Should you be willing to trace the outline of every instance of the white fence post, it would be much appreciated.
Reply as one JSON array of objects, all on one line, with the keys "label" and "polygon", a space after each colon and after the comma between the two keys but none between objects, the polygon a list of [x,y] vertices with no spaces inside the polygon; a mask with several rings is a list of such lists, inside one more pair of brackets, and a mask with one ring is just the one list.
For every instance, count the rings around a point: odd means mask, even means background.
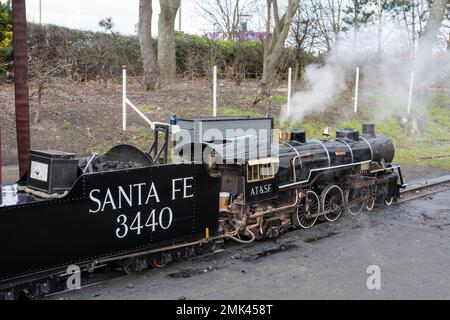
[{"label": "white fence post", "polygon": [[290,116],[291,104],[291,100],[292,82],[292,69],[290,66],[288,73],[288,88],[287,105],[287,115]]},{"label": "white fence post", "polygon": [[414,83],[414,72],[411,72],[410,79],[410,86],[408,102],[407,112],[408,116],[411,112],[412,102],[413,91]]},{"label": "white fence post", "polygon": [[357,113],[358,111],[359,93],[359,87],[360,73],[360,69],[358,66],[356,69],[356,75],[355,88],[354,109],[354,113]]},{"label": "white fence post", "polygon": [[126,89],[127,85],[127,70],[126,66],[123,66],[122,71],[122,117],[122,121],[123,131],[126,131],[127,127],[127,93]]},{"label": "white fence post", "polygon": [[213,116],[216,117],[217,117],[217,66],[214,66],[213,71]]},{"label": "white fence post", "polygon": [[152,130],[154,130],[157,124],[171,127],[170,128],[170,132],[174,134],[180,132],[180,126],[174,125],[167,123],[157,122],[153,122],[137,107],[127,98],[127,67],[123,65],[122,76],[122,121],[123,131],[126,131],[127,127],[127,106],[132,110],[149,125]]}]

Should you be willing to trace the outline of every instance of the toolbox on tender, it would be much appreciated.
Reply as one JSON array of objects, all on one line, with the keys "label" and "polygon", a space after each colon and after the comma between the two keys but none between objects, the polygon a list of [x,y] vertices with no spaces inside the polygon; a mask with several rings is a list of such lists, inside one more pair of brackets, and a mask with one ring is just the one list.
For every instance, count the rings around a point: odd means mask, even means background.
[{"label": "toolbox on tender", "polygon": [[27,186],[30,188],[45,192],[50,194],[63,192],[70,189],[77,177],[78,165],[78,161],[75,157],[75,153],[70,153],[52,150],[42,151],[34,150],[30,152],[30,161],[27,179]]}]

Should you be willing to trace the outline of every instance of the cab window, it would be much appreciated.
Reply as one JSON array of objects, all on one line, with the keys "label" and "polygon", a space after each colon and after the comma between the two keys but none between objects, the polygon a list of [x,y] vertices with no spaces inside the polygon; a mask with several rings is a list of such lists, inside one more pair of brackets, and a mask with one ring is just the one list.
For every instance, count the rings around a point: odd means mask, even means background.
[{"label": "cab window", "polygon": [[247,182],[251,183],[252,182],[262,181],[267,180],[273,179],[275,176],[275,164],[273,163],[264,163],[266,164],[247,165]]}]

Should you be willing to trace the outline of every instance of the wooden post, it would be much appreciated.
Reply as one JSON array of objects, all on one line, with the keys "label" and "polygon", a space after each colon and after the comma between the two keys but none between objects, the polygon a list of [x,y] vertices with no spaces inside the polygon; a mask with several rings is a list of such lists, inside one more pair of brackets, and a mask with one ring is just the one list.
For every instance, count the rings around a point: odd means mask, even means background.
[{"label": "wooden post", "polygon": [[19,168],[19,179],[28,171],[30,145],[30,125],[29,102],[28,71],[27,36],[26,7],[25,0],[12,0],[13,35],[14,59],[14,73],[15,95],[16,126]]}]

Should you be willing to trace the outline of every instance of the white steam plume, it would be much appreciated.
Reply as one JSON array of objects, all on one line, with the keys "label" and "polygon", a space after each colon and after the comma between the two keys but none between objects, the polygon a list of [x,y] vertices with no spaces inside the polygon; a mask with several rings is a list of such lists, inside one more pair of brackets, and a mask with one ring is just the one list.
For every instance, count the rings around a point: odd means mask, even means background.
[{"label": "white steam plume", "polygon": [[[289,117],[286,113],[286,108],[283,108],[280,117],[280,121],[302,122],[307,115],[325,111],[330,105],[347,87],[348,78],[354,79],[356,67],[360,67],[362,76],[359,89],[363,92],[369,92],[378,94],[383,99],[374,99],[374,105],[369,106],[376,109],[377,118],[380,119],[398,112],[404,115],[406,111],[409,91],[409,81],[411,72],[415,72],[414,101],[414,107],[418,108],[425,103],[428,95],[420,95],[424,90],[449,80],[450,72],[450,57],[449,52],[444,50],[431,52],[437,43],[437,38],[422,39],[420,43],[422,50],[417,50],[417,55],[413,58],[414,52],[409,47],[408,40],[402,27],[394,23],[385,23],[384,28],[386,35],[383,39],[381,54],[378,49],[378,37],[377,26],[369,25],[361,28],[356,35],[352,32],[341,36],[333,51],[326,57],[323,65],[311,65],[306,68],[304,76],[306,87],[293,95]],[[348,109],[353,109],[349,104]]]}]

